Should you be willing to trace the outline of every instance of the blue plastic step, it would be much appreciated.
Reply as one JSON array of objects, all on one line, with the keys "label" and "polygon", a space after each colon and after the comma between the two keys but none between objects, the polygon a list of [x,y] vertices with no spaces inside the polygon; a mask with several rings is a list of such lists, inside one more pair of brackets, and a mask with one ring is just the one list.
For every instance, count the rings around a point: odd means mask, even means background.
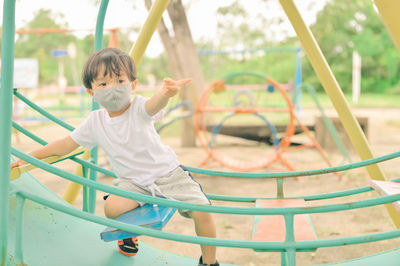
[{"label": "blue plastic step", "polygon": [[[115,220],[129,224],[160,230],[166,225],[173,215],[175,213],[176,209],[170,207],[153,205],[151,204],[146,204],[145,206],[139,207],[120,216]],[[115,228],[107,227],[100,235],[101,239],[107,242],[131,237],[138,236],[138,234],[122,231]]]}]

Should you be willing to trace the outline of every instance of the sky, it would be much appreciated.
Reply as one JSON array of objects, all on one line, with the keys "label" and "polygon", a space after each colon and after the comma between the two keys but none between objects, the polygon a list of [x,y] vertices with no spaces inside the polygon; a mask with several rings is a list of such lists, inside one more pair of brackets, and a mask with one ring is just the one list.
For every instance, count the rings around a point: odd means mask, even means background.
[{"label": "sky", "polygon": [[[98,7],[94,5],[94,0],[17,0],[16,5],[16,29],[21,28],[34,17],[35,12],[43,7],[64,14],[65,21],[67,21],[70,29],[92,29],[95,27]],[[182,0],[187,9],[187,15],[193,37],[195,41],[203,38],[212,39],[216,34],[217,22],[215,13],[218,7],[231,3],[234,0]],[[123,28],[129,27],[133,25],[142,25],[146,19],[147,13],[142,0],[133,1],[131,0],[110,0],[107,11],[104,28],[112,28],[116,27]],[[311,24],[315,21],[316,13],[323,7],[327,0],[296,0],[295,2],[299,10],[307,24]],[[146,51],[147,56],[155,56],[161,53],[163,49],[157,33],[152,39]],[[259,0],[243,0],[246,4],[247,10],[251,13],[259,9]],[[271,11],[266,15],[271,16],[284,13],[277,0]],[[286,31],[291,35],[295,34],[290,24],[287,20],[284,26]],[[3,15],[3,6],[0,6],[0,12],[1,22]],[[82,36],[87,34],[87,32],[80,32]],[[136,37],[132,36],[133,41]],[[314,3],[314,5],[309,4]]]}]

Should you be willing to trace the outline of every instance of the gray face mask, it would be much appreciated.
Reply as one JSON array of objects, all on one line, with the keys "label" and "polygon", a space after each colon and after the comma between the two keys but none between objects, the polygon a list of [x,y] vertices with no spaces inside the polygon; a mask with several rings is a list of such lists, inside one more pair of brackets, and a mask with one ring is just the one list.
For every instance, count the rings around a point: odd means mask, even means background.
[{"label": "gray face mask", "polygon": [[111,87],[106,89],[97,90],[93,90],[94,101],[98,103],[105,108],[110,111],[119,111],[128,105],[131,100],[132,94],[132,87],[131,83],[130,83],[120,86]]}]

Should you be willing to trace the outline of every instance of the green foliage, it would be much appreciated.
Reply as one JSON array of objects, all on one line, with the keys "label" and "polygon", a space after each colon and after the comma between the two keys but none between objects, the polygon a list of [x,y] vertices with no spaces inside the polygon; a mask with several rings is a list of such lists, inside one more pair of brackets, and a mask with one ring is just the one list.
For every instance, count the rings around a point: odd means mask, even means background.
[{"label": "green foliage", "polygon": [[[363,92],[375,92],[382,93],[399,83],[399,56],[388,34],[370,0],[355,0],[351,1],[331,0],[318,14],[316,22],[311,28],[315,36],[343,91],[347,92],[351,91],[352,74],[352,55],[353,51],[357,51],[362,57],[362,81],[361,86]],[[316,88],[321,88],[314,75],[310,64],[306,61],[303,66],[305,82],[313,84]]]},{"label": "green foliage", "polygon": [[[219,34],[219,38],[214,42],[215,48],[222,49],[241,50],[247,48],[265,47],[265,43],[267,43],[267,38],[264,30],[271,22],[263,16],[250,15],[243,4],[243,1],[235,0],[234,2],[226,6],[221,6],[217,11],[217,33]],[[263,24],[263,28],[259,26]]]},{"label": "green foliage", "polygon": [[[272,3],[272,1],[259,1],[259,10],[251,10],[252,14],[246,9],[245,2],[236,0],[226,6],[222,6],[217,10],[218,32],[218,39],[213,41],[198,43],[198,49],[213,50],[222,50],[228,52],[200,56],[201,63],[205,79],[210,82],[220,78],[232,72],[241,72],[245,71],[256,72],[270,77],[282,83],[293,82],[295,74],[295,53],[291,52],[265,52],[264,49],[287,47],[294,47],[295,45],[291,41],[284,44],[275,42],[273,37],[274,33],[270,26],[282,22],[280,18],[264,16],[268,13]],[[258,80],[253,80],[248,76],[244,76],[235,79],[235,83],[243,84],[250,83],[263,83]],[[239,53],[236,51],[244,51]]]},{"label": "green foliage", "polygon": [[167,60],[165,55],[160,55],[159,57],[155,58],[144,57],[142,61],[140,66],[140,70],[138,72],[138,77],[140,84],[160,85],[162,82],[163,78],[167,77],[171,75],[168,68]]},{"label": "green foliage", "polygon": [[[65,50],[67,49],[66,45],[70,43],[76,43],[77,39],[72,35],[60,33],[56,33],[52,34],[19,34],[15,46],[15,58],[37,58],[39,62],[39,81],[40,85],[55,83],[57,80],[59,60],[65,60],[59,57],[59,59],[52,57],[52,50],[59,49]],[[68,27],[67,23],[63,21],[63,14],[53,14],[51,10],[45,9],[40,9],[35,15],[34,19],[26,24],[25,29],[43,29],[47,28],[56,29],[64,29]],[[72,80],[70,71],[66,67],[66,75]]]},{"label": "green foliage", "polygon": [[[256,72],[268,76],[281,83],[288,83],[294,81],[295,71],[295,66],[296,54],[293,52],[266,52],[260,51],[259,53],[249,54],[251,53],[227,54],[223,55],[219,54],[204,56],[200,57],[204,75],[207,81],[212,81],[217,80],[230,73],[235,72],[241,72],[245,71]],[[250,77],[245,76],[241,79],[234,80],[239,84],[254,83]],[[255,82],[262,83],[259,79]]]}]

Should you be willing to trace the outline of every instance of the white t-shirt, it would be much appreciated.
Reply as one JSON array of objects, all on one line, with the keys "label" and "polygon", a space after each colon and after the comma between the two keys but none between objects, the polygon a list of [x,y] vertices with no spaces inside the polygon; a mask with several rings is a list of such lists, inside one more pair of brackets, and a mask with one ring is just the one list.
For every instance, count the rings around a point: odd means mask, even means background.
[{"label": "white t-shirt", "polygon": [[145,186],[153,184],[156,179],[166,175],[180,165],[176,155],[172,149],[162,143],[160,137],[154,127],[154,118],[148,115],[145,109],[145,104],[148,99],[137,94],[132,102],[130,107],[122,115],[111,118],[106,110],[102,109],[91,112],[90,116],[77,128],[70,135],[77,144],[89,149],[99,145],[105,152],[113,170],[118,177],[131,179],[136,183]]}]

